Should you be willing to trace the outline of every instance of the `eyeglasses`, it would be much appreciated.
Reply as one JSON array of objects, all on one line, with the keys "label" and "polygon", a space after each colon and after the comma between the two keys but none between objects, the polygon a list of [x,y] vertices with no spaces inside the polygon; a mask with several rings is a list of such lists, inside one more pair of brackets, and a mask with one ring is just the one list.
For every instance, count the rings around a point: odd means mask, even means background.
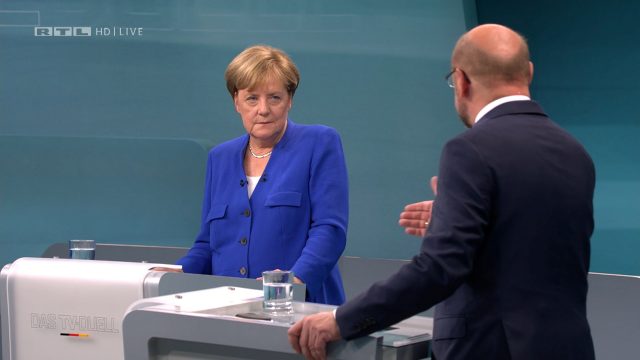
[{"label": "eyeglasses", "polygon": [[457,68],[453,68],[445,77],[446,82],[447,80],[447,85],[451,88],[455,88],[454,80],[452,75],[459,69]]},{"label": "eyeglasses", "polygon": [[447,81],[447,85],[451,88],[455,88],[455,85],[453,75],[456,71],[460,71],[460,72],[464,78],[465,81],[470,82],[470,80],[467,76],[467,75],[462,69],[455,67],[445,76],[445,80]]}]

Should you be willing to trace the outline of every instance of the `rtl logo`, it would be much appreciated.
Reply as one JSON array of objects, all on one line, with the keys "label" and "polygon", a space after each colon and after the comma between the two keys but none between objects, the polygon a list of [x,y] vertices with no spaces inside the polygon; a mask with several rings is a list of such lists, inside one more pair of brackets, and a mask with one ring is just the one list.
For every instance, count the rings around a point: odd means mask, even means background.
[{"label": "rtl logo", "polygon": [[34,35],[37,36],[92,36],[92,31],[91,27],[34,27]]}]

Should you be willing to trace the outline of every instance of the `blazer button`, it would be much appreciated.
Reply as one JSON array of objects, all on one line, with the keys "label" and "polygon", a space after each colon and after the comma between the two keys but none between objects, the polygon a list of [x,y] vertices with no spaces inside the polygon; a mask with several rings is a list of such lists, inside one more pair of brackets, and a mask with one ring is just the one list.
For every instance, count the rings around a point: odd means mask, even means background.
[{"label": "blazer button", "polygon": [[245,181],[246,180],[242,179],[240,181],[240,185],[242,188],[245,184]]},{"label": "blazer button", "polygon": [[243,237],[242,239],[241,237],[240,244],[244,246],[244,245],[248,244],[246,243],[248,242],[246,237]]},{"label": "blazer button", "polygon": [[244,267],[241,267],[239,271],[241,275],[244,275],[242,276],[246,275],[247,271],[248,270]]},{"label": "blazer button", "polygon": [[245,210],[242,214],[246,217],[249,217],[251,214],[250,210],[249,209]]}]

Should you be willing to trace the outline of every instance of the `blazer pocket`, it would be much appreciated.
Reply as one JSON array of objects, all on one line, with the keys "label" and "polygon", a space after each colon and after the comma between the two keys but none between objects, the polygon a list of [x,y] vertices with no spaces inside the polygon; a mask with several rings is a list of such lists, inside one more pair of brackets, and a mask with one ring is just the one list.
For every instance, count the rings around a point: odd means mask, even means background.
[{"label": "blazer pocket", "polygon": [[226,213],[227,205],[212,205],[207,216],[205,221],[208,222],[213,221],[211,220],[217,219],[224,218]]},{"label": "blazer pocket", "polygon": [[466,335],[466,318],[462,317],[448,317],[442,318],[434,319],[434,333],[433,339],[436,340],[452,339],[461,338]]},{"label": "blazer pocket", "polygon": [[301,203],[301,193],[297,192],[276,192],[278,193],[273,193],[269,195],[265,202],[265,206],[273,207],[278,206],[287,206],[300,207]]}]

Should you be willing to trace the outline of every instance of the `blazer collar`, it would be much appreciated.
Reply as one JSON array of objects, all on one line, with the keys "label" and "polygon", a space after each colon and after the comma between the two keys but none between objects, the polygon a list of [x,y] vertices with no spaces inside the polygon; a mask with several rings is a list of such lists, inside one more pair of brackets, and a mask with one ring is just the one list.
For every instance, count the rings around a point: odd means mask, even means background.
[{"label": "blazer collar", "polygon": [[542,108],[537,102],[530,100],[526,101],[514,101],[505,103],[498,106],[490,111],[478,121],[478,124],[481,124],[483,120],[481,119],[487,119],[494,118],[506,115],[521,114],[533,114],[538,115],[547,116],[544,112]]},{"label": "blazer collar", "polygon": [[[293,135],[291,134],[296,132],[298,125],[289,119],[287,119],[287,126],[284,134],[280,140],[276,145],[273,150],[274,151],[279,148],[285,147],[289,140]],[[247,147],[249,140],[249,134],[245,134],[240,138],[241,140],[238,145],[239,145],[236,151],[238,155],[242,158],[244,157],[244,152]]]}]

